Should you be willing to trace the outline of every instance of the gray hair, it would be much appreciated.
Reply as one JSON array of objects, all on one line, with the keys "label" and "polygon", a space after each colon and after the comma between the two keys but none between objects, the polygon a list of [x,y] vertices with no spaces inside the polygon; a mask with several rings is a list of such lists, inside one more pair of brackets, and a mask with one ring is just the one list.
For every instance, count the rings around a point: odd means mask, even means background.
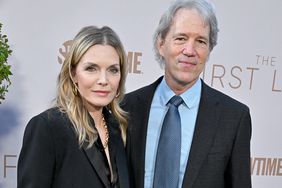
[{"label": "gray hair", "polygon": [[161,67],[165,63],[163,62],[163,58],[160,54],[158,48],[158,40],[164,40],[167,34],[168,33],[173,22],[173,19],[177,11],[181,9],[194,9],[198,11],[198,12],[203,18],[210,28],[209,40],[210,44],[210,51],[213,51],[212,50],[217,43],[217,35],[219,30],[216,16],[214,6],[212,3],[207,0],[176,0],[171,4],[169,8],[162,16],[159,22],[159,24],[154,34],[153,39],[153,45],[156,60],[160,63]]}]

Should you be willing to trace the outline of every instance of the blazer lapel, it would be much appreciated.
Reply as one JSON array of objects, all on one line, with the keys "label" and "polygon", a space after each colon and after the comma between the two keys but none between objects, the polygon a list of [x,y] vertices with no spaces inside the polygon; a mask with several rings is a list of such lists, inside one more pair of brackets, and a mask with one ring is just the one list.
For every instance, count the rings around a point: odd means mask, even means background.
[{"label": "blazer lapel", "polygon": [[85,144],[83,147],[83,149],[84,151],[91,164],[100,178],[103,183],[106,187],[110,186],[108,178],[106,175],[105,171],[104,161],[103,157],[101,152],[97,151],[99,150],[93,147],[87,149]]},{"label": "blazer lapel", "polygon": [[115,118],[107,111],[105,114],[106,120],[108,125],[110,139],[109,140],[109,146],[110,158],[114,174],[114,176],[117,176],[119,184],[120,187],[125,188],[129,188],[129,178],[126,158],[124,145],[121,137],[121,133],[119,125]]},{"label": "blazer lapel", "polygon": [[115,129],[119,129],[119,125],[117,123],[114,130],[111,126],[109,130],[110,131],[110,135],[111,139],[109,141],[110,158],[111,160],[112,168],[116,170],[114,175],[118,177],[119,186],[123,188],[129,188],[129,179],[128,168],[126,158],[125,150],[124,145],[121,138],[121,132],[118,130]]},{"label": "blazer lapel", "polygon": [[[87,148],[87,143],[84,143],[82,148],[91,164],[100,178],[103,183],[106,187],[109,187],[110,185],[110,183],[107,176],[105,172],[104,160],[104,156],[103,155],[95,145],[97,143],[93,143],[95,144],[90,148]],[[95,124],[92,118],[90,118],[90,120],[93,126],[95,126]]]},{"label": "blazer lapel", "polygon": [[[109,143],[108,147],[109,149],[110,159],[114,173],[115,173],[114,176],[118,176],[119,182],[121,187],[125,188],[129,188],[129,183],[128,181],[129,177],[128,173],[126,157],[123,143],[121,138],[121,134],[118,123],[114,118],[108,111],[105,107],[103,110],[108,127],[109,133],[110,140],[109,138]],[[98,151],[98,149],[92,147],[88,149],[86,144],[82,146],[85,153],[91,164],[102,181],[106,187],[110,187],[111,186],[107,176],[106,177],[104,162],[104,157],[102,153],[103,152]]]},{"label": "blazer lapel", "polygon": [[218,121],[220,113],[218,108],[216,107],[218,104],[217,97],[210,93],[213,93],[207,85],[202,82],[202,91],[200,103],[199,108],[194,134],[191,148],[184,178],[182,187],[192,187],[192,186],[205,159],[213,142],[213,141],[217,128]]}]

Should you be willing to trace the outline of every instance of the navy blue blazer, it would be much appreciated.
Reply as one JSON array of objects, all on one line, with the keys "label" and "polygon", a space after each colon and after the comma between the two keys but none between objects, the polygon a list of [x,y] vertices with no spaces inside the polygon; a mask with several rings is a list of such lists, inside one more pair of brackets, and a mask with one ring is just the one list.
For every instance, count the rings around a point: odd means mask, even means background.
[{"label": "navy blue blazer", "polygon": [[[118,187],[111,185],[109,178],[109,171],[104,152],[97,145],[98,139],[92,148],[87,149],[86,144],[79,148],[78,140],[71,123],[66,114],[59,111],[58,108],[52,108],[32,118],[29,122],[25,130],[22,149],[19,157],[18,166],[18,188],[101,188]],[[105,109],[103,112],[108,126],[109,134],[109,150],[111,163],[116,173],[120,187],[125,188],[129,188],[129,182],[128,171],[125,152],[118,124],[110,113],[104,113]]]},{"label": "navy blue blazer", "polygon": [[[198,113],[190,152],[182,186],[184,188],[247,188],[251,187],[250,160],[251,120],[249,110],[247,106],[212,88],[207,85],[202,81],[202,89]],[[130,116],[128,131],[126,148],[129,166],[129,171],[134,188],[144,188],[145,153],[146,143],[147,126],[150,110],[151,103],[156,89],[162,78],[161,76],[157,81],[150,85],[127,94],[123,102],[123,106],[124,110],[128,111]]]}]

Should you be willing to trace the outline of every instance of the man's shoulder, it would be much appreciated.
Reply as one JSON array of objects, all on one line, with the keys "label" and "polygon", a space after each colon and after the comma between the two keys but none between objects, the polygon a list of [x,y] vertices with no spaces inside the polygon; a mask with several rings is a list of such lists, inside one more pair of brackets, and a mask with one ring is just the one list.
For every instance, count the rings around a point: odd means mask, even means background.
[{"label": "man's shoulder", "polygon": [[240,101],[229,95],[224,93],[223,92],[209,86],[205,84],[203,84],[203,94],[209,98],[216,100],[222,105],[227,107],[231,107],[235,109],[236,108],[240,109],[244,109],[248,110],[249,108],[248,106]]},{"label": "man's shoulder", "polygon": [[154,82],[148,85],[142,87],[138,89],[134,90],[130,92],[125,95],[125,99],[136,98],[138,96],[146,98],[149,96],[147,95],[153,95],[157,87],[161,81],[162,79],[162,77],[159,78]]},{"label": "man's shoulder", "polygon": [[151,84],[149,85],[147,85],[137,89],[130,92],[125,95],[126,98],[135,97],[140,95],[141,97],[144,93],[148,93],[146,92],[151,91],[150,88],[151,88]]}]

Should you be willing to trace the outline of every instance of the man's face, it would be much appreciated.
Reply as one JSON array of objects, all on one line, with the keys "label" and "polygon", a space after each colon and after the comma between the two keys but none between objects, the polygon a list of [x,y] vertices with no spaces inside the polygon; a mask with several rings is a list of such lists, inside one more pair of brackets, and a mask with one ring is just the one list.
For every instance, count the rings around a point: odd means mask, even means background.
[{"label": "man's face", "polygon": [[169,31],[166,36],[164,40],[159,39],[158,44],[159,52],[164,59],[165,67],[165,78],[167,83],[170,87],[176,94],[180,94],[187,90],[195,83],[202,71],[208,58],[210,53],[209,44],[209,39],[210,27],[199,14],[196,10],[192,9],[179,9],[176,13]]}]

